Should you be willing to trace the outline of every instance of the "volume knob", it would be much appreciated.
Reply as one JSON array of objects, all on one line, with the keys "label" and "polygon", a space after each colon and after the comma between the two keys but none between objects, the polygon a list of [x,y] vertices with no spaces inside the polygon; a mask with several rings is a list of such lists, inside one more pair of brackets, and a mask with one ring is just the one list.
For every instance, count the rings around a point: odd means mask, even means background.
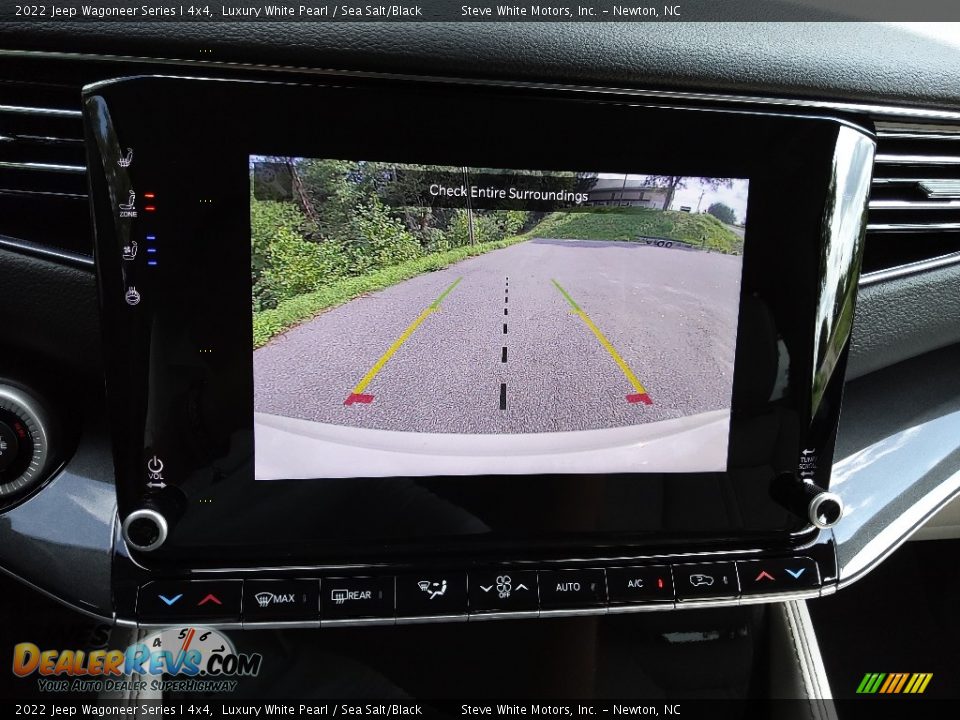
[{"label": "volume knob", "polygon": [[165,517],[155,510],[148,508],[142,508],[130,513],[122,523],[122,533],[127,545],[142,552],[148,552],[158,549],[165,541],[168,534],[168,525]]}]

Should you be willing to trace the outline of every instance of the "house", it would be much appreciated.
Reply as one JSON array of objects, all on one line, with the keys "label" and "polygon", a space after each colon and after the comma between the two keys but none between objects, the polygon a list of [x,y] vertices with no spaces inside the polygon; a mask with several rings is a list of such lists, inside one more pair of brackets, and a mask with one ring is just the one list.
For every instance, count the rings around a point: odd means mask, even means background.
[{"label": "house", "polygon": [[651,186],[644,183],[639,179],[611,179],[597,178],[592,187],[586,190],[589,199],[583,205],[593,206],[644,207],[662,209],[667,198],[668,190],[664,188]]}]

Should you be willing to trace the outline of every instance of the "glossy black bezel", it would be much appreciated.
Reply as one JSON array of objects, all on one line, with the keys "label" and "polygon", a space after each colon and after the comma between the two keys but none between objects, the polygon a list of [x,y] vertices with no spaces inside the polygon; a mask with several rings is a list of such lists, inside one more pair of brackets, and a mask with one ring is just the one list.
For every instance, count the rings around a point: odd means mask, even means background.
[{"label": "glossy black bezel", "polygon": [[[159,78],[135,78],[93,86],[84,95],[97,233],[96,250],[105,334],[109,397],[121,518],[140,507],[155,506],[171,519],[171,534],[162,548],[139,559],[146,564],[178,566],[365,563],[433,556],[523,554],[542,557],[578,555],[790,545],[806,537],[807,522],[769,497],[775,476],[798,473],[800,450],[814,448],[820,460],[810,478],[827,487],[846,355],[846,327],[827,373],[819,373],[818,333],[825,300],[824,275],[831,237],[824,229],[835,192],[837,134],[848,127],[840,120],[708,107],[660,107],[622,95],[543,89],[352,79],[320,86]],[[252,478],[252,381],[248,159],[250,154],[370,159],[452,165],[741,177],[750,179],[728,472],[695,474],[353,479],[255,482]],[[141,232],[146,220],[165,238],[156,272],[123,263],[120,250],[131,227]],[[156,193],[157,212],[127,224],[115,211],[129,187]],[[156,453],[164,458],[167,488],[148,488],[144,464]],[[860,251],[856,245],[840,270],[841,289],[856,285]],[[142,302],[131,308],[122,297],[132,282],[140,289]],[[775,377],[786,370],[783,395],[771,400]],[[132,146],[136,160],[126,169],[116,163]],[[789,368],[782,368],[783,348],[789,350]]]}]

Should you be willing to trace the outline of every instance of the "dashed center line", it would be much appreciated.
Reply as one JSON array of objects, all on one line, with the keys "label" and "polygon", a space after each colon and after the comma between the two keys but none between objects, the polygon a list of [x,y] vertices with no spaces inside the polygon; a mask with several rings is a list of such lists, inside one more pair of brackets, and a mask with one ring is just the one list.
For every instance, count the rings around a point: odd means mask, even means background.
[{"label": "dashed center line", "polygon": [[[507,385],[504,381],[500,386],[499,406],[501,411],[506,410],[507,402]],[[508,347],[503,344],[501,354],[501,364],[507,363],[508,351]],[[505,304],[509,302],[509,297],[507,294],[509,291],[509,277],[505,277],[505,295],[504,300]],[[503,324],[503,334],[507,336],[508,330],[508,326],[505,321]],[[504,309],[504,316],[509,315],[506,306]]]}]

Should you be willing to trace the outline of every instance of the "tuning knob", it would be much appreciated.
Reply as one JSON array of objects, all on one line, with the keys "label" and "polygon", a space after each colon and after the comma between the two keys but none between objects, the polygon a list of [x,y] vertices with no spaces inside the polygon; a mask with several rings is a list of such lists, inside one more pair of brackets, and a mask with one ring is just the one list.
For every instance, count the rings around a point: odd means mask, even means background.
[{"label": "tuning knob", "polygon": [[807,516],[811,523],[819,528],[830,528],[837,524],[843,515],[844,509],[843,500],[837,494],[823,490],[817,486],[812,486],[813,490],[807,508]]},{"label": "tuning knob", "polygon": [[842,498],[836,494],[828,491],[813,483],[785,473],[775,480],[772,489],[774,498],[786,508],[795,514],[806,519],[816,527],[824,529],[832,527],[838,523],[843,516],[844,506]]},{"label": "tuning knob", "polygon": [[28,392],[18,387],[0,382],[0,505],[29,491],[47,477],[51,462],[51,422],[40,401]]}]

